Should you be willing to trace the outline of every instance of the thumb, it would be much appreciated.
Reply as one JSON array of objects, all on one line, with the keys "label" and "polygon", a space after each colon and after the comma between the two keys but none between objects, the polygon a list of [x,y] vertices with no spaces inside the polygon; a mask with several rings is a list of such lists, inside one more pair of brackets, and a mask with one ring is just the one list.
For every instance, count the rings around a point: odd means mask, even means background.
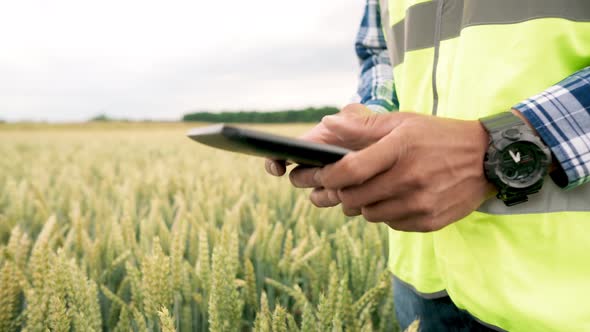
[{"label": "thumb", "polygon": [[322,122],[325,127],[342,141],[358,140],[372,143],[380,139],[388,134],[399,125],[404,117],[397,113],[383,114],[371,113],[373,114],[364,114],[356,116],[328,116],[323,118]]}]

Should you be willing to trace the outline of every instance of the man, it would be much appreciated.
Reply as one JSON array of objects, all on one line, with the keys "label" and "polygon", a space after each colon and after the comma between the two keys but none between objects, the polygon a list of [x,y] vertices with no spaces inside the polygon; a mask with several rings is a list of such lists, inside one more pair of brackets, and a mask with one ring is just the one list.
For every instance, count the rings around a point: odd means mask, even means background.
[{"label": "man", "polygon": [[[295,168],[289,176],[296,187],[314,188],[310,198],[317,207],[341,205],[346,215],[361,215],[370,222],[383,222],[390,226],[391,269],[396,277],[396,307],[402,328],[408,319],[421,318],[423,330],[495,329],[517,331],[590,330],[590,282],[590,265],[586,263],[589,250],[590,186],[584,185],[590,178],[590,2],[579,0],[438,0],[434,1],[384,0],[379,5],[369,0],[363,25],[384,30],[386,44],[379,37],[371,40],[369,51],[356,50],[372,60],[386,48],[389,53],[400,113],[367,114],[367,108],[392,110],[397,100],[392,97],[389,103],[379,97],[387,80],[378,81],[362,91],[364,105],[350,105],[336,116],[327,117],[303,138],[357,149],[332,166],[310,169]],[[266,169],[278,176],[286,171],[281,163],[269,162]],[[370,60],[378,68],[370,77],[383,77],[383,61]]]}]

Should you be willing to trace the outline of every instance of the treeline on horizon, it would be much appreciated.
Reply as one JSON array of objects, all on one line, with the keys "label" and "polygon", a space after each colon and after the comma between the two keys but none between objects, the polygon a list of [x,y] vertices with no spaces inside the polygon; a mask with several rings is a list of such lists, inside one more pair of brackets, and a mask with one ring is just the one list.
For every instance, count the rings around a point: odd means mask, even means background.
[{"label": "treeline on horizon", "polygon": [[303,122],[319,122],[324,116],[334,114],[339,112],[339,108],[327,106],[329,107],[313,108],[313,107],[297,110],[292,110],[265,112],[253,111],[227,112],[196,112],[183,115],[182,121],[189,122],[214,122],[237,123],[280,123]]}]

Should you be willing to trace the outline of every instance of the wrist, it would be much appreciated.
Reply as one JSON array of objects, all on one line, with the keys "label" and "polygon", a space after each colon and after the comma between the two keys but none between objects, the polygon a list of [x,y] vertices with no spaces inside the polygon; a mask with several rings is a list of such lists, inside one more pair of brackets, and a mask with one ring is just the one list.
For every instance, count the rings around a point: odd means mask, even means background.
[{"label": "wrist", "polygon": [[519,110],[515,109],[511,109],[512,114],[513,114],[522,120],[526,125],[530,127],[530,128],[536,136],[539,136],[536,129],[530,122]]},{"label": "wrist", "polygon": [[[470,121],[472,124],[472,134],[469,136],[472,137],[474,143],[477,149],[477,156],[484,156],[487,152],[490,142],[490,136],[489,134],[480,121],[476,120],[474,121]],[[483,157],[482,162],[483,164]]]},{"label": "wrist", "polygon": [[484,164],[486,178],[498,188],[498,197],[508,206],[519,204],[527,201],[529,195],[534,194],[541,190],[545,176],[550,168],[551,160],[551,154],[549,149],[526,120],[517,114],[509,112],[503,112],[480,119],[483,126],[489,134],[490,142]]},{"label": "wrist", "polygon": [[[548,144],[542,140],[544,139],[538,134],[538,133],[536,129],[531,123],[520,111],[516,109],[512,109],[511,111],[514,115],[518,117],[531,129],[535,136],[539,137],[540,140],[546,145]],[[548,170],[550,173],[558,169],[560,166],[557,160],[553,157],[550,165]]]},{"label": "wrist", "polygon": [[475,155],[481,157],[478,157],[478,168],[480,172],[481,172],[479,176],[487,183],[487,195],[486,199],[495,196],[497,193],[497,187],[489,180],[485,174],[484,168],[485,157],[487,154],[489,146],[491,141],[491,137],[481,122],[477,120],[473,121],[470,121],[472,126],[472,135],[470,136],[474,143],[477,150]]}]

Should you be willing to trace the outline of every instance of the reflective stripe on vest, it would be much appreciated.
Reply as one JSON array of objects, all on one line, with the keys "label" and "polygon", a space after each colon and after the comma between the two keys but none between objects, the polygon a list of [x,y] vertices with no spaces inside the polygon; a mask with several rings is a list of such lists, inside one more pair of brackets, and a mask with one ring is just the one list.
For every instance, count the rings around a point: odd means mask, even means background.
[{"label": "reflective stripe on vest", "polygon": [[[394,77],[401,110],[461,119],[472,120],[508,110],[517,103],[542,91],[577,71],[590,65],[590,1],[584,0],[384,0],[381,4],[384,28],[394,69]],[[429,239],[390,231],[391,262],[390,267],[393,273],[419,290],[438,278],[455,303],[483,322],[509,331],[590,330],[590,316],[586,310],[590,305],[590,267],[587,256],[590,249],[590,184],[570,191],[562,191],[547,178],[543,189],[527,203],[508,208],[496,199],[490,200],[469,216],[432,235],[434,250],[424,250],[430,246]]]},{"label": "reflective stripe on vest", "polygon": [[[441,28],[440,41],[458,37],[462,29],[470,26],[496,24],[511,24],[541,18],[561,18],[573,21],[588,22],[590,18],[588,14],[590,10],[590,1],[584,0],[515,0],[445,0],[448,20],[444,21]],[[396,23],[390,30],[393,40],[404,40],[404,43],[393,43],[390,49],[393,66],[403,63],[405,52],[432,47],[435,45],[435,30],[436,6],[439,1],[432,1],[417,4],[408,8],[405,19]]]}]

